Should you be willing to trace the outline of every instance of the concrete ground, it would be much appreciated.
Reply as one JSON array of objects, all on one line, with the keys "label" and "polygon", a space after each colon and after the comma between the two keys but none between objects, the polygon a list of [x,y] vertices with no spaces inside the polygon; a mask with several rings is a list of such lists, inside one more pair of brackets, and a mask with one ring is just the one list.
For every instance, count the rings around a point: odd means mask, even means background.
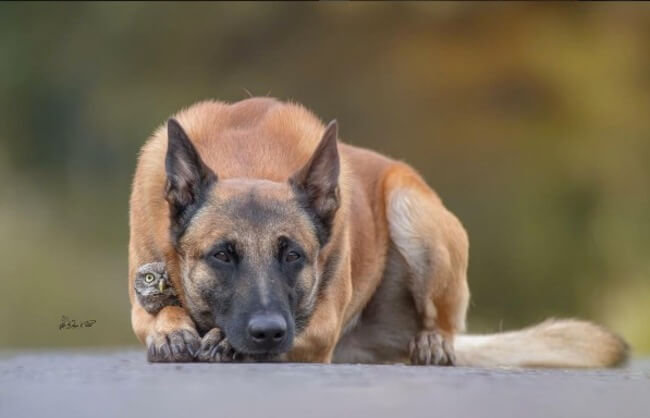
[{"label": "concrete ground", "polygon": [[221,417],[225,418],[248,417],[332,417],[337,418],[360,417],[500,417],[565,417],[569,418],[588,417],[650,417],[650,361],[635,361],[625,369],[581,371],[557,370],[493,370],[465,368],[419,367],[399,365],[386,366],[281,364],[148,364],[143,351],[53,352],[6,353],[0,356],[0,418],[37,417]]}]

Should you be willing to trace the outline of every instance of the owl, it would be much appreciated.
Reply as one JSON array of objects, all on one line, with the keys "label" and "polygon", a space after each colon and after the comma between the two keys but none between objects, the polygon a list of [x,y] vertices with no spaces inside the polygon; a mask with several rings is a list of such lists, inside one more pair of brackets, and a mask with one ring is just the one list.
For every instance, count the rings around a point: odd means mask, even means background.
[{"label": "owl", "polygon": [[161,310],[164,306],[179,306],[180,302],[176,293],[173,288],[165,267],[165,263],[161,262],[153,262],[140,266],[137,272],[134,284],[135,292],[139,302],[147,312],[154,314]]}]

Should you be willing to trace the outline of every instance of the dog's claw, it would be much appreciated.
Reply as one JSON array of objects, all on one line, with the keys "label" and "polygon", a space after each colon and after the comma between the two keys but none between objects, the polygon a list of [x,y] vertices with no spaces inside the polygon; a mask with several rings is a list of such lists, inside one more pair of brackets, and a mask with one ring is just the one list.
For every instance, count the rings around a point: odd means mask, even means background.
[{"label": "dog's claw", "polygon": [[214,328],[205,334],[201,342],[201,346],[198,353],[197,360],[204,362],[230,362],[239,361],[243,359],[240,353],[237,353],[223,333],[218,328]]},{"label": "dog's claw", "polygon": [[147,358],[149,362],[192,362],[200,345],[201,341],[195,330],[180,329],[167,334],[159,333],[155,333],[147,337]]},{"label": "dog's claw", "polygon": [[453,366],[456,360],[453,347],[438,331],[422,331],[415,336],[411,340],[408,347],[411,364],[416,365],[446,365]]}]

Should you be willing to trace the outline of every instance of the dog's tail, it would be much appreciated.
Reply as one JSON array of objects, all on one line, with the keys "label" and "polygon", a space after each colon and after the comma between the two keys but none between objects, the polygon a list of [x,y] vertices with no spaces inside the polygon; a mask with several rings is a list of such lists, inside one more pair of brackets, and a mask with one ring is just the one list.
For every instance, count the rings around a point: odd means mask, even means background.
[{"label": "dog's tail", "polygon": [[585,321],[570,319],[557,320],[550,319],[538,324],[521,330],[484,335],[457,335],[454,343],[457,361],[457,365],[480,367],[541,367],[586,368],[613,367],[624,363],[628,355],[629,347],[623,339],[601,326]]}]

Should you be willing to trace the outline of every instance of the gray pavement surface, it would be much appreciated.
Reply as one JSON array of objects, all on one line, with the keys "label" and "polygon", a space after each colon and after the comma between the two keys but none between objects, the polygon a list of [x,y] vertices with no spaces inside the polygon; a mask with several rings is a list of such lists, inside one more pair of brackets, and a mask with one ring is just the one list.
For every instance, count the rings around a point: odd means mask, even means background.
[{"label": "gray pavement surface", "polygon": [[635,361],[624,369],[591,371],[450,368],[395,365],[228,364],[148,364],[145,359],[144,351],[73,351],[6,353],[0,355],[0,418],[39,417],[224,417],[301,417],[399,417],[571,417],[650,417],[650,360]]}]

